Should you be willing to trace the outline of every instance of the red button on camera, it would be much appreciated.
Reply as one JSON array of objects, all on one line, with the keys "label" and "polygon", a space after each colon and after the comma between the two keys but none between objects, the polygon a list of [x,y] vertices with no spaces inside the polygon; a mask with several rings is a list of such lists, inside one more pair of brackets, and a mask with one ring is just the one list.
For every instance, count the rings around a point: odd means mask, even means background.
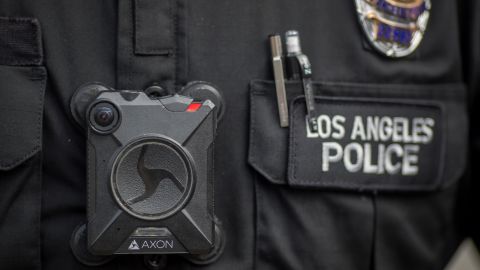
[{"label": "red button on camera", "polygon": [[198,110],[202,105],[202,103],[197,102],[193,102],[187,107],[186,111],[189,112],[194,112]]}]

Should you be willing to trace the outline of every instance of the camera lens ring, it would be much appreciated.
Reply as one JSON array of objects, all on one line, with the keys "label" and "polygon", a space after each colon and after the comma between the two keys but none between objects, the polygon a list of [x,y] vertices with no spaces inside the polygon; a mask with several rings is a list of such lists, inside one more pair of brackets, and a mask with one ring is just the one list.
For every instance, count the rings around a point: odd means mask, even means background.
[{"label": "camera lens ring", "polygon": [[[114,160],[110,175],[110,184],[112,194],[116,202],[121,208],[123,210],[134,217],[149,221],[165,219],[177,213],[187,205],[191,198],[194,192],[196,184],[196,177],[193,160],[189,152],[185,150],[182,146],[173,140],[165,136],[143,136],[130,142],[119,151]],[[185,167],[185,172],[186,176],[185,181],[185,188],[181,195],[177,200],[175,204],[164,211],[155,214],[141,213],[138,209],[134,209],[133,205],[123,196],[118,184],[120,167],[128,155],[145,145],[157,145],[166,146],[172,149],[172,151],[176,153]],[[137,203],[144,203],[141,201]]]},{"label": "camera lens ring", "polygon": [[103,100],[99,100],[90,106],[89,113],[88,117],[90,126],[95,132],[103,135],[111,133],[117,129],[121,121],[121,115],[119,110],[116,105],[108,101]]}]

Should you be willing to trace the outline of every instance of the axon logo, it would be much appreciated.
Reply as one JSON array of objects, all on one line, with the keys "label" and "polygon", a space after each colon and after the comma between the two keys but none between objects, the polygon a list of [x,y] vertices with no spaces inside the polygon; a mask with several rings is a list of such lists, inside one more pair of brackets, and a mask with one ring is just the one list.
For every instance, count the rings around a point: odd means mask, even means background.
[{"label": "axon logo", "polygon": [[128,248],[128,250],[133,250],[154,249],[172,249],[174,248],[174,244],[173,240],[165,239],[162,239],[158,240],[146,240],[140,241],[133,240],[130,244]]},{"label": "axon logo", "polygon": [[138,250],[140,249],[137,242],[135,241],[137,240],[133,240],[129,246],[128,249],[131,250]]}]

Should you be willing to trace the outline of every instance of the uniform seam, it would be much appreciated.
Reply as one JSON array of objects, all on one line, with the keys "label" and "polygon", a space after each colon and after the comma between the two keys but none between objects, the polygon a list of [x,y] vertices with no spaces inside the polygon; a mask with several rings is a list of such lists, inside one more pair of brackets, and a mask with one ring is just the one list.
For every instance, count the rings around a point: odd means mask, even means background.
[{"label": "uniform seam", "polygon": [[39,183],[39,190],[36,190],[35,193],[38,194],[38,203],[36,206],[37,216],[38,214],[37,221],[35,227],[38,234],[37,249],[36,247],[37,253],[36,260],[40,270],[41,268],[42,270],[42,240],[41,236],[42,236],[41,226],[42,218],[41,219],[42,213],[42,178],[42,167],[43,159],[40,153],[36,161],[36,167],[37,175]]},{"label": "uniform seam", "polygon": [[[38,106],[36,110],[36,124],[35,122],[36,127],[35,131],[37,135],[36,135],[34,139],[35,147],[31,150],[22,156],[14,159],[14,160],[8,162],[2,161],[0,164],[1,169],[7,169],[5,170],[11,169],[15,167],[20,163],[33,156],[37,152],[41,149],[41,136],[42,120],[41,118],[43,114],[44,98],[43,96],[45,91],[45,84],[46,78],[44,74],[44,76],[40,82],[40,91],[38,91],[39,97]],[[29,79],[32,81],[39,81],[32,78]],[[38,68],[33,66],[32,71]],[[41,69],[41,67],[37,67],[39,68]]]},{"label": "uniform seam", "polygon": [[255,137],[256,131],[256,107],[255,96],[253,92],[253,90],[250,95],[251,101],[251,112],[250,143],[250,149],[251,147],[253,153],[249,153],[250,161],[254,167],[258,170],[264,171],[268,176],[267,178],[271,178],[269,180],[277,184],[284,184],[285,182],[278,177],[276,173],[274,173],[269,169],[264,166],[260,165],[257,161],[257,146]]}]

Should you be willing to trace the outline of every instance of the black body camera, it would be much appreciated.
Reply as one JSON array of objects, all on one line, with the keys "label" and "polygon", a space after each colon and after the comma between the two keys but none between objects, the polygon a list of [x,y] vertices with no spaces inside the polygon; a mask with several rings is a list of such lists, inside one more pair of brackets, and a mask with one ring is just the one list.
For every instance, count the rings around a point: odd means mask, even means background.
[{"label": "black body camera", "polygon": [[84,114],[84,126],[87,131],[88,201],[88,212],[86,232],[88,250],[95,255],[130,254],[168,254],[177,253],[203,255],[209,254],[218,247],[221,235],[214,213],[213,147],[218,117],[221,111],[221,98],[217,90],[209,84],[198,82],[186,86],[182,91],[185,95],[165,95],[160,87],[154,86],[142,91],[118,91],[96,84],[84,85],[72,99],[72,114],[79,119]]}]

